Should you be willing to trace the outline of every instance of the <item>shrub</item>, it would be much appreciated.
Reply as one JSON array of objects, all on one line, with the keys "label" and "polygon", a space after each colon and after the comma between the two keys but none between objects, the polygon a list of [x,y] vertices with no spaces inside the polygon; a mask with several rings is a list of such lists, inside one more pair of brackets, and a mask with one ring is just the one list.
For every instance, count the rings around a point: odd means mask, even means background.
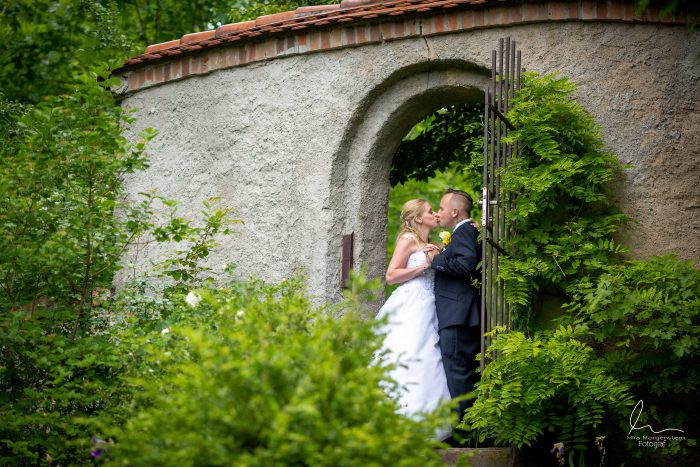
[{"label": "shrub", "polygon": [[624,413],[624,407],[633,404],[627,387],[607,374],[607,370],[596,357],[593,349],[579,340],[588,334],[584,327],[568,327],[537,333],[532,339],[517,331],[503,333],[503,327],[489,333],[495,338],[486,352],[500,355],[487,366],[475,390],[476,401],[466,412],[462,427],[471,431],[471,437],[481,442],[490,437],[498,445],[530,446],[542,435],[549,431],[569,449],[584,451],[592,438],[593,430],[600,427],[606,413]]},{"label": "shrub", "polygon": [[[584,323],[589,326],[602,358],[610,373],[630,385],[636,397],[644,401],[645,409],[639,424],[655,426],[692,428],[690,418],[698,409],[697,401],[691,395],[697,393],[700,380],[700,272],[690,262],[682,262],[671,256],[639,260],[631,260],[619,265],[609,267],[608,271],[593,280],[584,280],[572,287],[573,300],[567,307],[575,323]],[[678,443],[673,443],[667,453],[679,453]],[[688,446],[696,445],[695,439],[687,439]],[[625,418],[624,430],[630,429]]]},{"label": "shrub", "polygon": [[265,286],[259,283],[237,284],[230,290],[201,290],[197,292],[204,299],[193,309],[182,309],[171,316],[180,324],[171,328],[163,348],[153,348],[150,360],[156,369],[151,377],[147,375],[137,381],[140,395],[134,409],[135,414],[116,438],[117,444],[108,450],[110,459],[120,464],[235,465],[442,465],[429,439],[437,423],[445,423],[445,418],[430,416],[420,423],[396,414],[396,402],[387,398],[381,386],[388,384],[384,368],[372,365],[373,354],[380,348],[374,322],[362,319],[358,303],[347,302],[338,309],[314,309],[299,288],[297,281],[289,281],[277,286]]},{"label": "shrub", "polygon": [[[105,418],[121,420],[132,394],[126,378],[142,371],[139,348],[149,335],[139,328],[130,333],[128,314],[143,315],[152,310],[164,311],[168,307],[154,306],[141,294],[132,295],[129,302],[112,300],[110,290],[114,272],[119,269],[121,254],[148,231],[154,241],[180,241],[188,245],[162,267],[176,292],[200,280],[204,269],[198,264],[216,244],[211,237],[228,231],[230,210],[205,202],[202,227],[193,227],[190,221],[176,216],[174,212],[160,225],[154,224],[152,204],[159,200],[172,207],[174,203],[148,193],[141,203],[127,206],[120,201],[122,175],[146,167],[145,144],[155,134],[148,130],[140,141],[130,144],[120,135],[120,125],[130,123],[108,90],[115,80],[98,81],[101,71],[91,70],[76,78],[72,95],[48,98],[35,106],[21,106],[0,100],[0,297],[0,463],[22,465],[50,462],[77,464],[89,461],[90,439]],[[114,216],[118,209],[123,210],[123,216]]]},{"label": "shrub", "polygon": [[71,95],[49,98],[34,106],[20,106],[0,102],[0,256],[0,459],[0,463],[22,465],[50,462],[72,464],[89,460],[88,444],[94,420],[102,416],[113,416],[126,397],[123,376],[128,362],[108,337],[89,333],[99,293],[107,292],[123,246],[143,228],[136,216],[128,226],[112,215],[118,204],[120,178],[124,173],[145,167],[144,147],[152,132],[143,135],[143,139],[131,145],[119,134],[120,124],[129,122],[108,90],[113,81],[96,82],[101,72],[91,70],[76,78]]},{"label": "shrub", "polygon": [[86,336],[76,340],[54,323],[57,313],[40,309],[31,318],[22,312],[5,317],[0,329],[0,340],[3,344],[0,373],[0,463],[4,465],[32,465],[56,463],[62,465],[72,465],[89,461],[90,438],[97,429],[99,418],[119,418],[119,408],[131,397],[124,377],[133,361],[126,358],[124,345],[119,346],[102,336]]}]

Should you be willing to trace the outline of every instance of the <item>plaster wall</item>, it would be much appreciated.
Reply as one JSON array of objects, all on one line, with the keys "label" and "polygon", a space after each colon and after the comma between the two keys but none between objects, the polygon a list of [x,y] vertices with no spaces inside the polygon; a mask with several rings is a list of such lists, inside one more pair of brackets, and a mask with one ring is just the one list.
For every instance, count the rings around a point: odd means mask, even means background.
[{"label": "plaster wall", "polygon": [[[606,144],[624,163],[634,166],[618,176],[611,194],[624,211],[640,223],[628,225],[622,236],[636,258],[673,252],[684,258],[700,261],[699,131],[700,125],[700,35],[681,27],[634,24],[561,22],[486,29],[429,37],[422,37],[282,58],[226,69],[145,89],[124,98],[123,107],[136,109],[136,124],[126,131],[131,138],[148,126],[160,132],[149,148],[151,167],[145,172],[133,174],[126,181],[130,196],[150,189],[181,202],[181,212],[195,216],[205,198],[215,196],[236,209],[235,217],[243,221],[234,236],[222,238],[222,247],[210,257],[211,264],[236,263],[238,277],[253,275],[276,282],[301,269],[308,274],[310,292],[322,300],[336,298],[339,292],[341,235],[355,232],[355,265],[366,264],[371,277],[384,276],[388,174],[391,158],[402,137],[420,118],[445,105],[484,99],[481,90],[489,72],[491,51],[501,37],[511,36],[522,50],[524,67],[541,72],[559,72],[576,80],[579,99],[601,125]],[[139,265],[164,253],[153,246],[139,254]]]}]

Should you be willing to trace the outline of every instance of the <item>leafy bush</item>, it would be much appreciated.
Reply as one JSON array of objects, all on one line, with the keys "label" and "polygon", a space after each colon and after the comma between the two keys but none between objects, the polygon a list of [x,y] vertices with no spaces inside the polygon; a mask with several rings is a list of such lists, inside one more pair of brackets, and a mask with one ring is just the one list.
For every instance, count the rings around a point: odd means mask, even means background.
[{"label": "leafy bush", "polygon": [[135,144],[129,144],[120,134],[120,124],[130,122],[107,90],[113,80],[97,84],[99,74],[94,71],[81,76],[72,94],[49,99],[38,105],[8,115],[0,161],[0,235],[4,247],[0,251],[0,308],[4,311],[26,306],[33,309],[41,297],[54,303],[67,301],[77,304],[74,327],[77,332],[84,309],[90,306],[95,285],[109,287],[125,244],[143,228],[137,220],[139,212],[127,223],[115,218],[114,211],[118,208],[120,192],[119,180],[124,173],[141,169],[146,165],[144,151],[146,142],[155,135],[149,131]]},{"label": "leafy bush", "polygon": [[152,348],[150,360],[156,370],[137,381],[139,397],[134,409],[136,414],[116,438],[117,442],[108,452],[110,459],[120,464],[255,465],[441,465],[439,457],[428,440],[436,425],[446,420],[429,416],[424,422],[415,422],[396,413],[396,402],[387,398],[381,385],[394,384],[386,380],[385,368],[372,365],[373,353],[380,348],[374,322],[361,318],[359,299],[328,310],[314,309],[293,280],[277,286],[266,286],[259,283],[237,284],[231,289],[209,289],[196,292],[204,299],[193,310],[182,309],[171,316],[171,321],[179,324],[168,329],[164,346]]},{"label": "leafy bush", "polygon": [[55,462],[64,466],[89,461],[90,436],[98,430],[96,423],[101,417],[118,418],[120,407],[129,396],[124,377],[132,361],[124,357],[123,349],[101,336],[88,336],[78,339],[72,338],[56,326],[56,315],[49,310],[39,309],[31,318],[22,313],[5,316],[0,331],[2,350],[0,373],[0,462],[4,465],[34,465]]},{"label": "leafy bush", "polygon": [[95,69],[75,78],[71,95],[49,98],[34,106],[0,101],[0,277],[0,414],[0,463],[23,465],[48,461],[74,465],[89,460],[89,440],[103,418],[121,420],[132,394],[125,378],[141,371],[139,359],[131,355],[141,344],[142,334],[121,332],[133,310],[149,302],[140,294],[130,296],[131,308],[112,297],[112,276],[119,269],[121,256],[128,247],[138,241],[168,241],[183,242],[187,246],[164,264],[162,273],[172,278],[171,287],[174,292],[201,281],[203,269],[199,263],[215,245],[212,236],[228,232],[230,210],[206,203],[200,227],[173,213],[159,225],[153,219],[154,202],[160,201],[173,207],[175,203],[148,193],[139,204],[125,205],[121,200],[121,177],[128,172],[146,167],[145,145],[155,134],[149,130],[131,145],[120,135],[120,126],[131,123],[109,91],[114,80],[97,81],[105,73]]},{"label": "leafy bush", "polygon": [[[581,281],[573,288],[574,300],[567,306],[575,323],[586,323],[590,328],[603,360],[613,375],[630,385],[636,397],[645,401],[645,408],[639,425],[665,426],[691,428],[691,416],[699,409],[697,401],[692,395],[697,393],[700,381],[700,271],[689,262],[682,262],[670,256],[645,260],[631,260],[619,265],[610,266],[607,272],[592,280]],[[696,444],[693,438],[687,440],[689,447]],[[681,452],[677,446],[668,452],[675,453]]]},{"label": "leafy bush", "polygon": [[619,165],[614,156],[606,151],[598,127],[591,116],[571,97],[576,87],[570,80],[550,75],[540,76],[533,73],[524,73],[522,89],[513,100],[508,116],[517,129],[508,135],[509,142],[517,142],[522,149],[521,155],[512,159],[502,174],[501,190],[517,194],[517,202],[507,215],[507,221],[516,233],[507,246],[514,254],[502,260],[499,276],[506,282],[506,300],[515,314],[523,318],[534,295],[541,290],[552,289],[560,293],[579,278],[600,273],[615,254],[624,250],[612,239],[618,225],[626,219],[609,202],[605,189]]},{"label": "leafy bush", "polygon": [[517,331],[502,333],[503,327],[488,334],[495,337],[486,353],[498,352],[498,357],[487,366],[475,391],[476,401],[466,412],[462,427],[471,431],[471,436],[481,442],[489,438],[499,445],[531,446],[544,432],[553,432],[567,449],[584,450],[592,438],[593,430],[600,427],[606,413],[623,413],[624,407],[633,404],[627,387],[608,375],[607,370],[597,358],[592,348],[579,340],[587,335],[585,327],[568,327],[537,333],[532,339]]},{"label": "leafy bush", "polygon": [[85,335],[100,293],[107,295],[122,247],[142,226],[136,221],[127,227],[112,216],[118,204],[120,175],[145,166],[144,145],[153,133],[145,134],[143,140],[130,145],[119,134],[120,124],[128,121],[107,89],[114,81],[96,82],[101,73],[94,70],[76,78],[71,95],[49,98],[34,106],[20,106],[3,101],[0,137],[0,278],[0,429],[0,462],[21,465],[54,461],[67,464],[86,459],[87,452],[79,449],[89,437],[90,418],[109,411],[123,402],[122,374],[127,363],[107,338]]},{"label": "leafy bush", "polygon": [[[509,118],[517,128],[507,138],[519,144],[523,151],[502,173],[502,190],[517,194],[516,206],[508,214],[507,221],[517,233],[507,245],[513,255],[500,261],[499,276],[506,283],[506,298],[515,314],[516,329],[531,330],[532,301],[542,292],[558,294],[565,304],[562,323],[590,330],[590,334],[577,332],[569,337],[591,341],[596,350],[570,339],[564,346],[562,330],[539,332],[531,339],[516,331],[499,337],[492,350],[498,352],[498,358],[486,368],[474,407],[465,418],[465,424],[474,429],[477,438],[493,437],[497,442],[529,445],[547,430],[556,432],[567,449],[582,450],[593,428],[600,425],[605,410],[620,416],[608,419],[607,428],[628,421],[630,414],[618,411],[632,397],[646,400],[646,415],[660,426],[681,426],[698,410],[695,401],[687,402],[687,395],[697,391],[700,368],[698,364],[698,296],[700,277],[690,263],[682,263],[672,258],[653,258],[647,261],[624,261],[620,254],[625,249],[613,239],[619,224],[627,219],[609,202],[605,189],[620,164],[605,150],[599,130],[591,116],[572,98],[575,87],[569,79],[526,73],[522,90],[512,102]],[[683,455],[685,448],[676,443],[657,452],[661,455]],[[584,360],[588,369],[570,373],[560,364],[581,368]],[[595,385],[580,383],[587,378],[595,378]],[[684,446],[696,445],[690,435]],[[570,360],[579,351],[582,361]],[[611,389],[605,398],[599,388]],[[631,454],[638,457],[642,452],[636,448]],[[629,394],[613,389],[629,388]],[[681,463],[688,458],[673,457]]]}]

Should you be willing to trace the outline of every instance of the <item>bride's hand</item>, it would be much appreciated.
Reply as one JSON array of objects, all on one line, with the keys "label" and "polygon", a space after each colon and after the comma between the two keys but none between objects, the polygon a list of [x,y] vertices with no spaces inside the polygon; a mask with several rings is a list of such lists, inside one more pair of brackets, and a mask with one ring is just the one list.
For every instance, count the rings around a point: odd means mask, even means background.
[{"label": "bride's hand", "polygon": [[439,253],[440,251],[440,247],[437,245],[429,243],[430,244],[426,244],[423,248],[423,251],[427,254],[429,254],[431,252]]},{"label": "bride's hand", "polygon": [[426,261],[429,265],[433,263],[432,262],[434,258],[438,253],[439,255],[439,250],[431,250],[427,252],[426,253]]}]

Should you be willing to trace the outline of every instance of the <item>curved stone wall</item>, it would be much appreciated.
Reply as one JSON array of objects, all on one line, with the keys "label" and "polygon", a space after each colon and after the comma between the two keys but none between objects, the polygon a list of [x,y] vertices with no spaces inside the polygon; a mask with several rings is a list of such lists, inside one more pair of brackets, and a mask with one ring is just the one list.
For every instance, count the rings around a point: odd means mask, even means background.
[{"label": "curved stone wall", "polygon": [[[542,72],[560,72],[579,83],[578,98],[600,123],[608,148],[633,167],[620,174],[612,193],[623,210],[640,222],[625,229],[624,237],[636,257],[673,252],[697,262],[700,257],[700,199],[698,192],[700,78],[700,35],[684,27],[652,24],[567,21],[474,29],[438,35],[412,37],[308,54],[289,55],[144,88],[123,98],[123,106],[136,109],[136,123],[128,132],[133,136],[146,126],[160,130],[150,149],[151,168],[126,180],[130,194],[153,189],[165,196],[181,200],[183,211],[197,213],[202,199],[216,195],[237,209],[237,217],[245,222],[211,259],[213,265],[233,261],[241,278],[253,273],[275,282],[302,268],[308,274],[311,292],[321,299],[334,298],[339,293],[341,234],[355,232],[355,264],[366,263],[372,276],[383,276],[385,265],[386,209],[390,159],[400,140],[414,123],[441,106],[482,99],[481,89],[490,63],[490,53],[501,37],[509,36],[518,42],[526,69]],[[162,253],[151,249],[140,256],[141,261]]]}]

